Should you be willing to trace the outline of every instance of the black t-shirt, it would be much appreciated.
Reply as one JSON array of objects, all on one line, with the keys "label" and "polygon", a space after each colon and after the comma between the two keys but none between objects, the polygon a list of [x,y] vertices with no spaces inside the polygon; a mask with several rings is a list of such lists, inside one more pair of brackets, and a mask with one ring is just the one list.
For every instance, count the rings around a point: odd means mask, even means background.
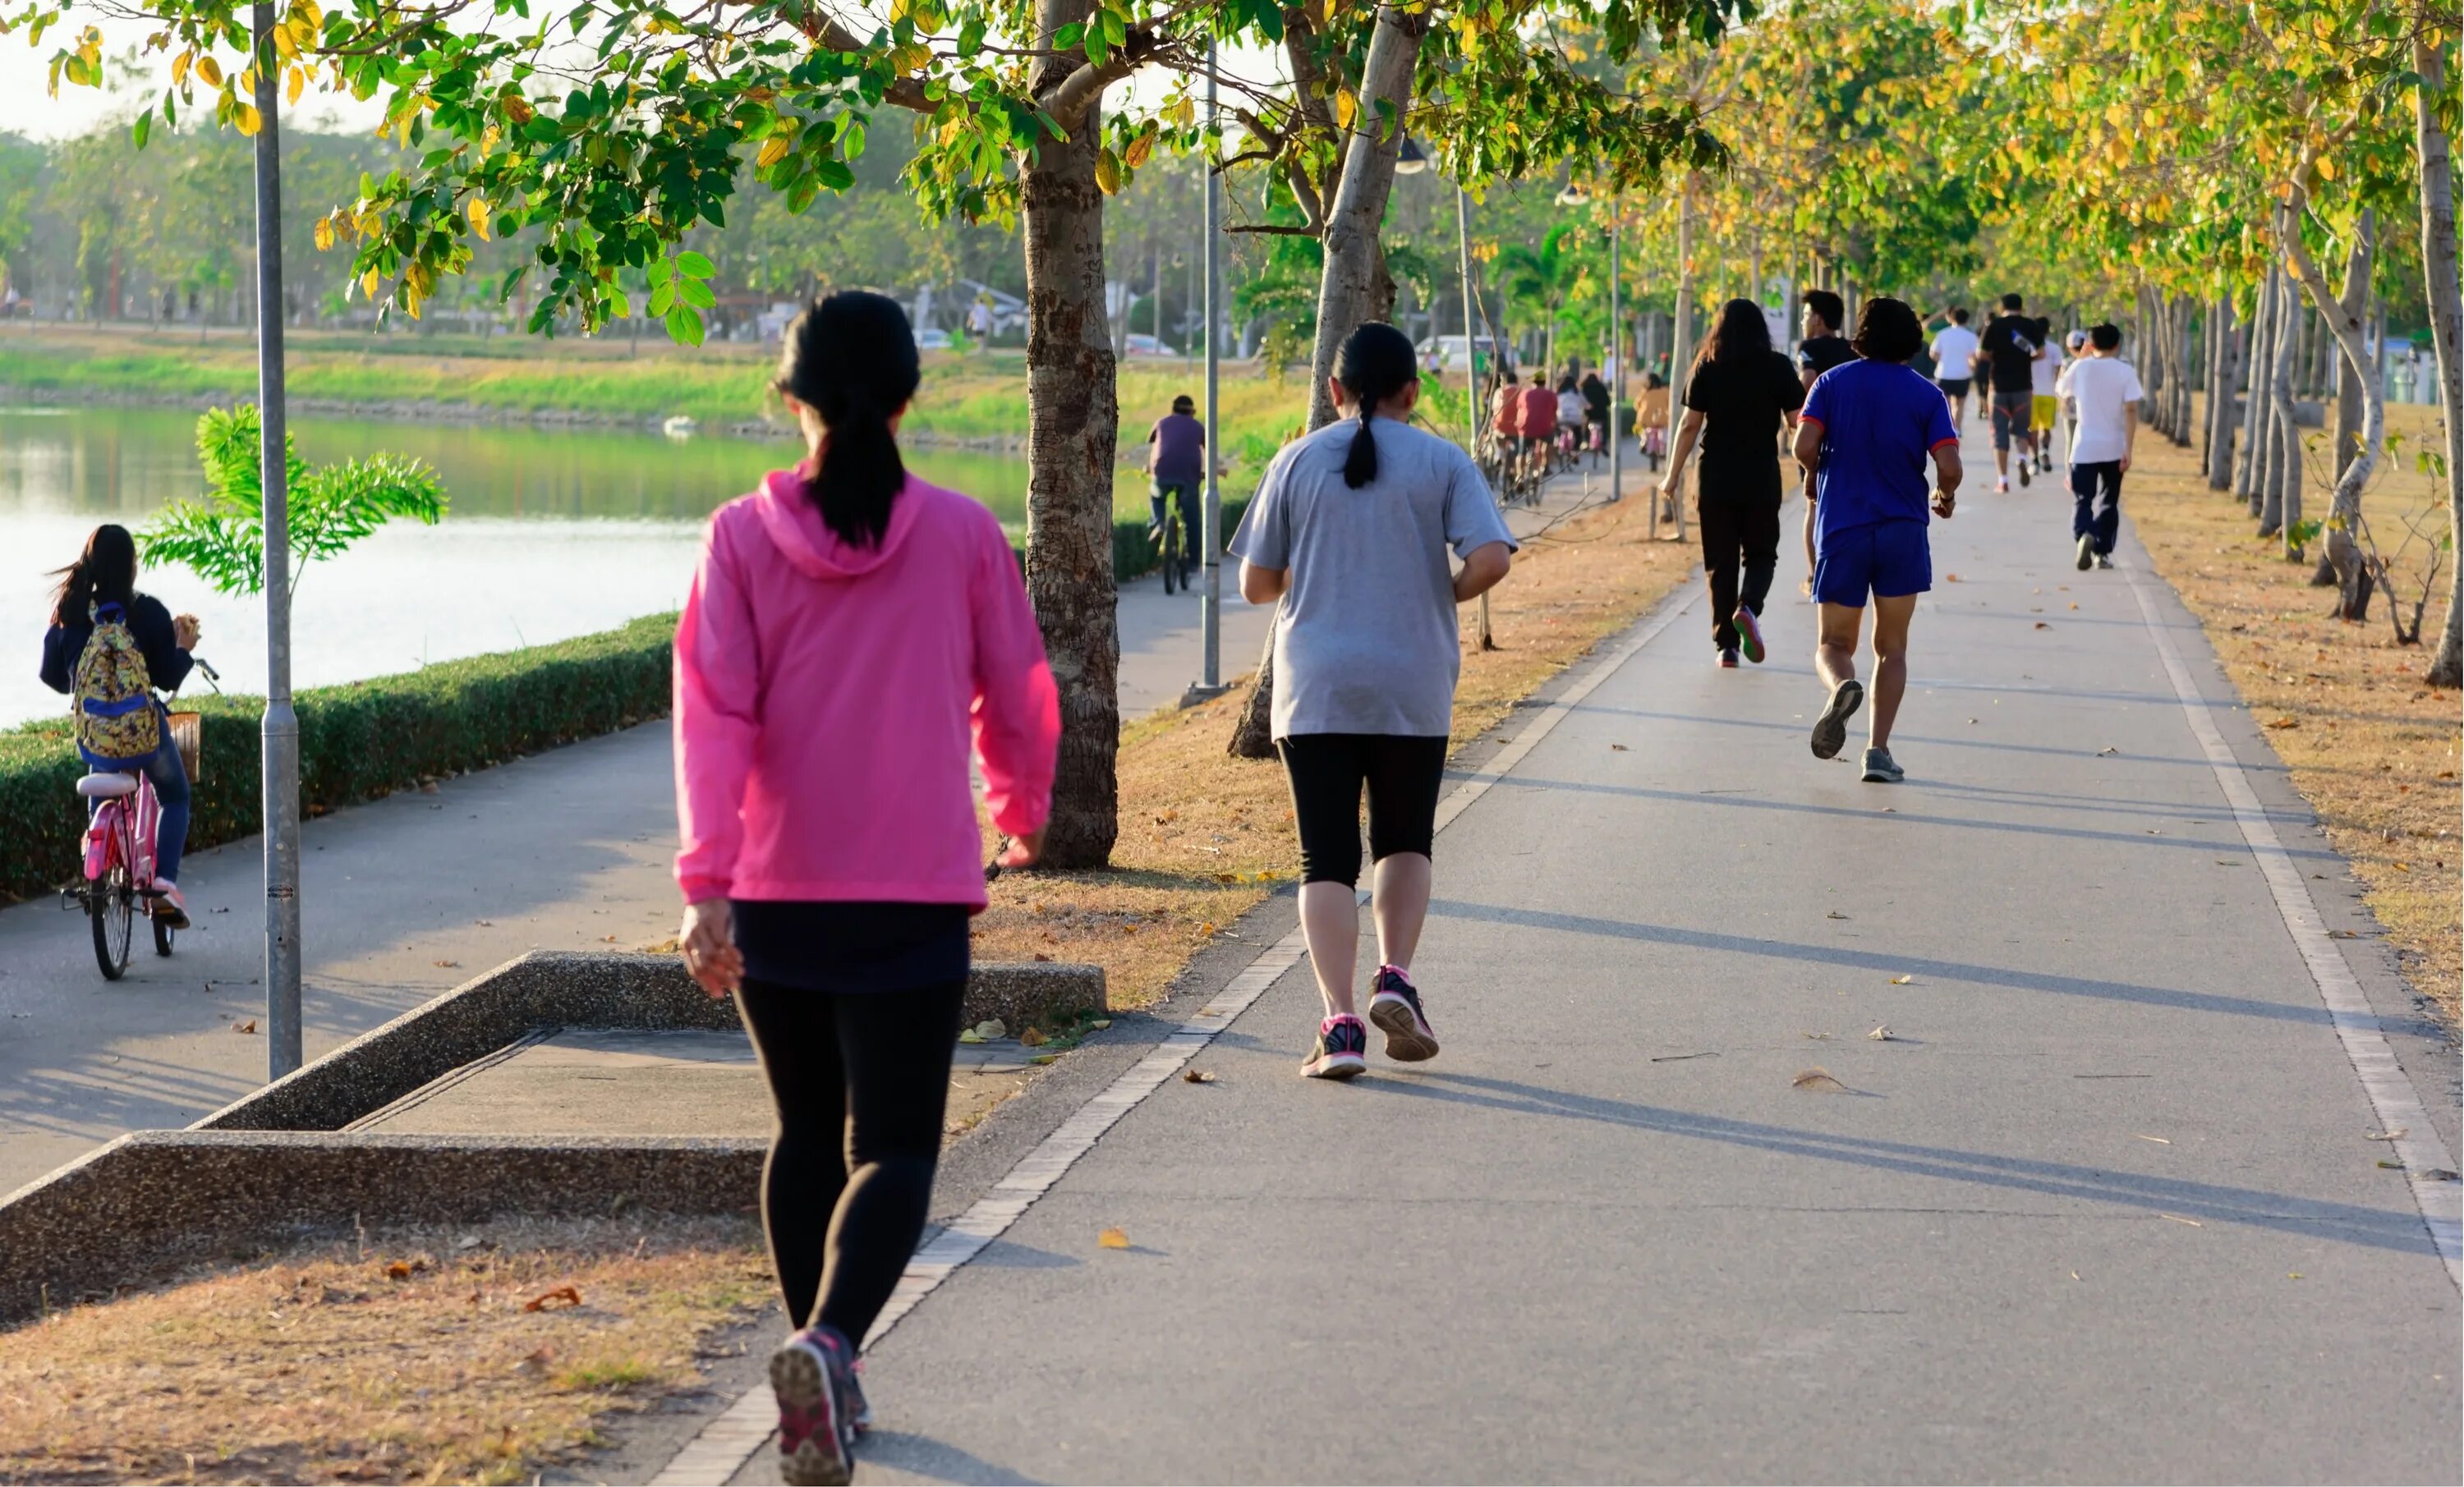
[{"label": "black t-shirt", "polygon": [[1802,371],[1817,375],[1857,359],[1855,351],[1846,339],[1833,335],[1803,340],[1797,354],[1796,364]]},{"label": "black t-shirt", "polygon": [[2050,331],[2049,321],[2018,315],[2003,315],[1990,321],[1979,341],[1990,361],[1991,387],[1998,392],[2033,392],[2033,364]]},{"label": "black t-shirt", "polygon": [[1685,387],[1684,407],[1706,415],[1701,448],[1706,461],[1756,459],[1775,465],[1777,457],[1775,440],[1784,414],[1801,407],[1806,394],[1799,377],[1786,356],[1774,351],[1763,361],[1740,365],[1705,361],[1694,366]]},{"label": "black t-shirt", "polygon": [[[151,687],[160,691],[173,691],[185,681],[192,666],[191,654],[177,647],[171,615],[162,602],[142,593],[133,595],[124,608],[129,631],[145,662]],[[53,625],[47,630],[39,677],[55,691],[66,693],[75,691],[74,672],[92,633],[92,623],[83,615],[77,615],[64,624]]]}]

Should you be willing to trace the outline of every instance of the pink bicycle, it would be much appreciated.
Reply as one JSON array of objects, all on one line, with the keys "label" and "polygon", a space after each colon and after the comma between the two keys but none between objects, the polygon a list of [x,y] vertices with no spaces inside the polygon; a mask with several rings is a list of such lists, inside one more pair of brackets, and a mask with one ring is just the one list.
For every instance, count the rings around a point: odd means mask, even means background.
[{"label": "pink bicycle", "polygon": [[[156,839],[162,813],[152,783],[143,773],[93,770],[77,780],[78,796],[97,802],[82,843],[82,882],[63,894],[72,904],[80,903],[88,915],[98,965],[107,981],[123,977],[131,957],[134,925],[142,903],[151,925],[157,955],[171,955],[177,933],[168,921],[152,913],[152,900],[162,895],[155,883]],[[188,712],[170,715],[170,735],[182,750],[184,765],[192,783],[199,776],[201,732],[199,714]],[[197,668],[211,683],[217,676],[200,658]]]}]

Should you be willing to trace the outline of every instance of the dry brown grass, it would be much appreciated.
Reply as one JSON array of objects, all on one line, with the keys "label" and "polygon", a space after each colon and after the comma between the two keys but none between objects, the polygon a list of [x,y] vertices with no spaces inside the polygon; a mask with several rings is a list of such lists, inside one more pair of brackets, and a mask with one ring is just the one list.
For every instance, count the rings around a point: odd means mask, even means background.
[{"label": "dry brown grass", "polygon": [[[978,957],[1007,961],[1041,957],[1102,964],[1113,1006],[1132,1008],[1152,1004],[1197,951],[1297,868],[1297,842],[1283,772],[1277,763],[1230,758],[1224,747],[1247,690],[1245,685],[1209,704],[1148,718],[1126,728],[1119,761],[1121,828],[1112,870],[1100,873],[1037,872],[1006,875],[991,886],[992,907],[974,925]],[[1473,605],[1463,611],[1466,648],[1453,728],[1457,745],[1498,723],[1515,704],[1685,579],[1696,556],[1692,545],[1646,540],[1642,502],[1631,501],[1568,522],[1527,548],[1490,602],[1494,651],[1477,649]]]},{"label": "dry brown grass", "polygon": [[[491,1225],[464,1231],[403,1231],[305,1245],[270,1259],[102,1304],[79,1307],[0,1336],[0,1479],[12,1482],[522,1481],[593,1442],[595,1422],[696,1383],[696,1346],[715,1327],[754,1315],[770,1294],[758,1235],[747,1221]],[[526,1311],[525,1302],[568,1285],[580,1301]]]},{"label": "dry brown grass", "polygon": [[[2279,542],[2258,540],[2247,511],[2228,494],[2210,491],[2197,469],[2197,448],[2179,451],[2144,433],[2124,501],[2160,571],[2200,618],[2232,677],[2337,848],[2352,864],[2412,986],[2456,1017],[2459,982],[2459,782],[2457,693],[2429,689],[2421,681],[2448,607],[2441,598],[2430,603],[2419,648],[2396,645],[2380,596],[2365,625],[2332,619],[2334,591],[2308,586],[2311,565],[2285,562]],[[2388,547],[2405,532],[2404,515],[2431,507],[2437,533],[2447,526],[2431,478],[2414,470],[2409,451],[2365,498],[2364,514]],[[2411,450],[2435,443],[2434,408],[2390,406],[2389,425]],[[2304,499],[2313,514],[2325,512],[2329,493],[2314,489]]]}]

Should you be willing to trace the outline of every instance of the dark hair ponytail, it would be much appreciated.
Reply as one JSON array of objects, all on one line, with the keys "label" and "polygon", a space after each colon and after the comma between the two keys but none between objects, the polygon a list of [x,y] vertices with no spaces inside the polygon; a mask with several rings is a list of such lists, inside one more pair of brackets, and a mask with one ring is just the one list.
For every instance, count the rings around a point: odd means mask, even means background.
[{"label": "dark hair ponytail", "polygon": [[853,291],[834,294],[809,306],[786,327],[775,389],[816,410],[826,430],[805,488],[832,534],[858,547],[877,547],[888,528],[893,500],[907,478],[889,421],[909,403],[921,380],[911,322],[896,302],[879,295]]},{"label": "dark hair ponytail", "polygon": [[1378,466],[1375,446],[1369,426],[1376,406],[1419,381],[1415,349],[1406,335],[1389,323],[1371,321],[1358,326],[1342,343],[1337,356],[1334,376],[1357,407],[1358,426],[1348,450],[1343,471],[1347,487],[1357,489],[1376,479]]},{"label": "dark hair ponytail", "polygon": [[55,594],[51,623],[64,625],[86,621],[89,607],[97,601],[126,605],[133,596],[138,566],[136,547],[128,530],[117,524],[101,524],[90,536],[77,561],[53,574],[62,579]]}]

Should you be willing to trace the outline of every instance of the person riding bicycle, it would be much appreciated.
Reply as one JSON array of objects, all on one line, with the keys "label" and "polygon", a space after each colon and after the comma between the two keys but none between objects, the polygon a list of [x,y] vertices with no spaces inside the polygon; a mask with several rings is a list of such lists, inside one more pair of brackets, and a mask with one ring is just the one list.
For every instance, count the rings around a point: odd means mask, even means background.
[{"label": "person riding bicycle", "polygon": [[1548,475],[1558,417],[1556,395],[1549,389],[1546,371],[1534,371],[1521,393],[1523,404],[1522,426],[1527,440],[1526,462],[1534,483]]},{"label": "person riding bicycle", "polygon": [[[61,570],[38,674],[49,688],[76,698],[80,755],[92,769],[143,775],[153,783],[160,808],[152,913],[175,929],[188,927],[184,898],[175,883],[190,817],[190,789],[186,769],[155,690],[175,691],[190,670],[201,625],[194,614],[172,615],[161,601],[136,591],[139,559],[131,533],[117,524],[101,524],[91,534],[77,560]],[[151,708],[151,729],[142,713]],[[114,738],[136,740],[113,747]]]},{"label": "person riding bicycle", "polygon": [[1200,491],[1205,454],[1204,425],[1194,416],[1195,403],[1187,394],[1174,397],[1170,413],[1150,426],[1147,467],[1151,479],[1151,531],[1161,546],[1176,496],[1184,538],[1179,554],[1183,573],[1199,560]]}]

